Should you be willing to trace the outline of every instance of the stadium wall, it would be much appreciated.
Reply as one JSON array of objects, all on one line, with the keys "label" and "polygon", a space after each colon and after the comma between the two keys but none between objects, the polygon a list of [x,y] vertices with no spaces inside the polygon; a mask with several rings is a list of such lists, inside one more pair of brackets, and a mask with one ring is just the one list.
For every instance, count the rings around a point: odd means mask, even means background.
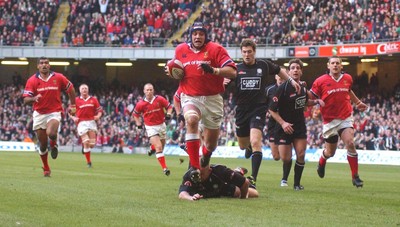
[{"label": "stadium wall", "polygon": [[[358,150],[359,163],[362,164],[396,165],[400,165],[400,152],[396,151]],[[8,142],[0,141],[0,151],[9,151],[22,152],[27,151],[32,152],[36,152],[35,144],[27,142]],[[219,146],[213,153],[213,157],[224,158],[244,158],[244,151],[238,147],[224,146]],[[164,150],[164,154],[166,155],[187,156],[186,152],[176,145],[167,145]],[[318,162],[319,158],[321,155],[322,149],[307,149],[305,157],[306,162]],[[347,151],[344,149],[338,149],[334,157],[330,158],[328,162],[339,163],[347,163]],[[147,154],[146,148],[142,147],[135,148],[123,147],[123,154]],[[81,146],[60,146],[59,149],[62,152],[81,152]],[[91,150],[97,153],[112,153],[112,147],[97,147]],[[263,159],[272,160],[271,150],[265,146],[263,149]],[[295,154],[292,158],[295,159]]]}]

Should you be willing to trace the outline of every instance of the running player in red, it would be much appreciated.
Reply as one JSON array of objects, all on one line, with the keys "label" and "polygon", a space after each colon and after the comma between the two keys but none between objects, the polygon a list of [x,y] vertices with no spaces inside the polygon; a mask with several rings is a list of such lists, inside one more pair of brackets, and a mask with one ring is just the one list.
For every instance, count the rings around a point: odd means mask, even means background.
[{"label": "running player in red", "polygon": [[163,170],[164,174],[168,176],[170,175],[170,171],[167,167],[163,151],[166,141],[166,126],[165,121],[171,119],[171,114],[173,109],[171,104],[163,97],[158,95],[154,95],[154,88],[152,84],[148,83],[144,85],[144,98],[137,103],[133,112],[133,116],[136,123],[137,128],[141,130],[143,126],[140,116],[142,115],[147,135],[150,139],[150,143],[155,147],[156,152],[156,156]]},{"label": "running player in red", "polygon": [[180,86],[182,90],[181,97],[181,102],[187,130],[186,137],[186,142],[187,150],[192,168],[191,175],[194,182],[200,181],[200,164],[199,155],[200,141],[199,128],[200,120],[204,130],[202,135],[204,139],[202,149],[203,156],[201,166],[205,167],[208,166],[211,155],[216,148],[219,135],[221,122],[223,117],[223,100],[220,94],[224,92],[224,78],[230,78],[232,79],[236,77],[236,67],[234,62],[230,57],[225,49],[220,45],[210,41],[207,37],[207,28],[200,22],[195,22],[190,29],[190,42],[179,44],[175,50],[175,58],[183,62],[185,75],[180,82]]},{"label": "running player in red", "polygon": [[75,90],[72,83],[63,75],[59,73],[50,70],[49,58],[45,57],[40,57],[37,62],[37,66],[38,72],[31,76],[27,81],[23,96],[25,105],[33,105],[33,129],[37,136],[39,144],[39,152],[43,165],[44,177],[50,177],[51,171],[48,162],[48,143],[50,143],[51,155],[53,159],[56,159],[58,155],[58,147],[57,142],[58,130],[61,118],[61,112],[63,111],[61,99],[61,92],[64,91],[69,95],[70,103],[70,114],[74,115],[76,111],[75,100]]},{"label": "running player in red", "polygon": [[311,91],[315,97],[322,99],[325,103],[325,107],[321,107],[321,112],[323,119],[323,136],[325,140],[325,147],[320,158],[317,170],[318,176],[322,179],[325,175],[325,168],[327,159],[334,156],[336,151],[339,138],[340,137],[346,146],[347,152],[347,158],[350,166],[353,186],[359,187],[363,187],[363,181],[359,178],[358,169],[358,155],[355,148],[354,139],[353,117],[352,116],[353,108],[351,102],[355,103],[357,110],[364,111],[369,107],[357,97],[352,90],[353,81],[351,75],[342,72],[342,60],[338,57],[334,56],[328,59],[327,67],[329,72],[321,76],[314,81]]},{"label": "running player in red", "polygon": [[98,102],[97,98],[89,95],[89,87],[85,84],[81,84],[79,88],[80,93],[80,97],[76,97],[76,107],[77,109],[76,116],[71,116],[71,117],[77,125],[78,134],[81,138],[83,146],[83,153],[86,159],[87,165],[90,169],[92,167],[91,156],[91,149],[95,146],[96,142],[97,132],[97,126],[96,121],[99,120],[102,115],[102,108]]}]

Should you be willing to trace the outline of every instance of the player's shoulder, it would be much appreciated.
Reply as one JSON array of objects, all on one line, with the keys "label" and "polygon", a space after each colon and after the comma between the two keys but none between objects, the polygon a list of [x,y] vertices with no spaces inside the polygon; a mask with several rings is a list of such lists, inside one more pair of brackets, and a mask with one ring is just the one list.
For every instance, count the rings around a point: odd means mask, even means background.
[{"label": "player's shoulder", "polygon": [[343,73],[343,77],[350,78],[352,79],[352,76],[351,75],[347,73]]},{"label": "player's shoulder", "polygon": [[266,90],[265,88],[266,93],[272,93],[273,92],[277,89],[278,85],[276,84],[272,84],[268,86],[267,85]]},{"label": "player's shoulder", "polygon": [[226,49],[221,45],[217,43],[210,41],[205,45],[205,48],[208,53],[209,52],[215,52],[219,53],[221,51],[226,51]]},{"label": "player's shoulder", "polygon": [[317,81],[326,80],[330,78],[330,76],[326,73],[324,74],[323,74],[317,77],[314,82]]},{"label": "player's shoulder", "polygon": [[51,73],[54,75],[52,76],[61,77],[65,77],[65,75],[61,73],[53,71]]},{"label": "player's shoulder", "polygon": [[178,52],[188,49],[189,49],[190,45],[189,43],[181,43],[176,47],[175,51]]}]

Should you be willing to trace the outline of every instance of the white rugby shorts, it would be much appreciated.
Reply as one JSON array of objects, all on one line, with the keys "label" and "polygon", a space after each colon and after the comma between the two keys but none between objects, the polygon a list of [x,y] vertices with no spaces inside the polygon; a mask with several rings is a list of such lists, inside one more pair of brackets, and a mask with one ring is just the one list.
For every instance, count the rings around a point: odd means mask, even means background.
[{"label": "white rugby shorts", "polygon": [[61,120],[61,112],[55,112],[47,114],[41,114],[36,111],[34,111],[33,114],[33,130],[43,129],[47,129],[47,124],[50,120],[54,119],[58,121],[59,123]]},{"label": "white rugby shorts", "polygon": [[190,96],[183,93],[181,95],[181,100],[182,108],[188,105],[194,105],[200,110],[201,114],[201,123],[205,128],[212,129],[219,129],[223,119],[223,99],[221,95],[203,96]]},{"label": "white rugby shorts", "polygon": [[97,125],[95,121],[96,120],[89,120],[87,121],[82,121],[78,123],[77,132],[78,130],[78,135],[81,136],[85,134],[89,131],[95,131],[93,132],[97,133]]},{"label": "white rugby shorts", "polygon": [[344,120],[338,119],[332,120],[332,121],[328,123],[323,125],[323,138],[327,139],[333,136],[339,135],[338,132],[340,130],[344,128],[353,128],[353,124],[354,120],[352,116],[351,116]]},{"label": "white rugby shorts", "polygon": [[163,124],[151,126],[145,125],[145,127],[147,135],[149,138],[153,136],[157,135],[161,138],[159,139],[166,139],[166,125],[165,123],[161,123]]}]

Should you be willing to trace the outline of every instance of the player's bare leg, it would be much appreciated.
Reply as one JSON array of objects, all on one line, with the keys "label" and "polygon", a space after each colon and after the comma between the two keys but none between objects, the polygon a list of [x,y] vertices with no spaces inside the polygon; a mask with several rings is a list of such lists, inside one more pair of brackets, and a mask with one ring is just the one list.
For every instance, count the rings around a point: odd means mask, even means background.
[{"label": "player's bare leg", "polygon": [[50,144],[51,156],[54,160],[55,159],[58,157],[58,147],[57,140],[59,124],[59,121],[55,119],[51,119],[47,124],[46,134],[47,134],[50,140]]},{"label": "player's bare leg", "polygon": [[341,133],[341,138],[343,141],[347,150],[347,157],[349,165],[351,170],[352,182],[354,186],[359,187],[363,187],[363,182],[360,178],[358,172],[358,154],[355,148],[354,139],[354,129],[352,128],[347,128]]}]

